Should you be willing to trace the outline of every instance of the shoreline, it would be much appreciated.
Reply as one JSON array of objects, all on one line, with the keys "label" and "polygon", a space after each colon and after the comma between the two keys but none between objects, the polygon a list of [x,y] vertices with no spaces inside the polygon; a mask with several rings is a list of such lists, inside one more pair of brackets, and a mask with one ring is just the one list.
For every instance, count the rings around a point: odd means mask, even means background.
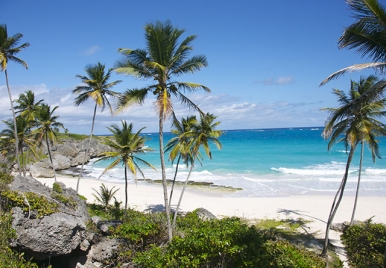
[{"label": "shoreline", "polygon": [[[315,194],[296,195],[290,196],[262,197],[237,197],[225,196],[226,193],[216,188],[192,187],[187,187],[182,201],[180,211],[192,211],[197,208],[203,207],[218,217],[230,217],[235,216],[252,220],[255,219],[295,219],[302,218],[306,220],[312,220],[314,224],[319,225],[319,230],[324,230],[334,196],[335,195]],[[144,211],[152,207],[162,208],[164,203],[162,184],[136,183],[128,183],[128,206],[140,211]],[[374,222],[382,223],[386,224],[386,211],[381,204],[386,204],[386,197],[372,196],[359,196],[356,214],[356,219],[362,221],[372,218]],[[79,193],[87,198],[87,202],[92,203],[96,202],[93,193],[95,193],[92,189],[99,190],[99,186],[103,183],[106,187],[111,188],[119,189],[115,195],[118,201],[124,201],[124,183],[119,183],[100,180],[93,178],[81,178],[80,182]],[[344,196],[335,217],[334,223],[341,223],[345,221],[350,221],[354,200],[354,196]],[[68,187],[76,189],[77,177],[58,175],[57,181],[62,182]],[[178,186],[174,188],[172,207],[176,205],[181,192],[182,187]],[[37,178],[38,181],[51,187],[55,178]],[[170,195],[170,186],[168,192]]]}]

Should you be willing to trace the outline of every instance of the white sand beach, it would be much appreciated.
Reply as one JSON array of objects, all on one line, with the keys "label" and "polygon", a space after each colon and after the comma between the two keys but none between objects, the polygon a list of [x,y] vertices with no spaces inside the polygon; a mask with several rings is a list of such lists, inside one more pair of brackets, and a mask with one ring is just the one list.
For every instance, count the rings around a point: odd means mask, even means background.
[{"label": "white sand beach", "polygon": [[[310,231],[319,231],[321,236],[323,236],[327,220],[333,199],[332,195],[328,196],[322,195],[300,195],[284,197],[252,197],[224,197],[222,191],[214,189],[187,188],[183,198],[180,210],[185,211],[191,211],[197,208],[203,207],[218,217],[231,216],[235,216],[250,219],[296,219],[300,218],[312,221],[309,225]],[[162,185],[160,184],[150,184],[143,182],[136,185],[129,183],[128,188],[128,203],[130,207],[140,211],[144,211],[148,209],[153,209],[162,208],[164,203]],[[374,222],[382,223],[386,223],[386,197],[367,196],[359,197],[355,219],[362,221],[372,218]],[[114,186],[120,189],[115,195],[118,200],[124,202],[124,183],[113,183],[101,180],[81,178],[79,193],[87,198],[87,202],[94,203],[93,189],[99,190],[99,186],[103,183],[110,189]],[[346,221],[350,221],[354,200],[354,196],[344,196],[334,220],[335,223],[340,223]],[[57,179],[68,187],[76,189],[77,178],[59,175]],[[176,205],[181,191],[181,187],[177,187],[174,192],[172,205]],[[54,178],[38,178],[39,181],[51,187],[54,181]]]}]

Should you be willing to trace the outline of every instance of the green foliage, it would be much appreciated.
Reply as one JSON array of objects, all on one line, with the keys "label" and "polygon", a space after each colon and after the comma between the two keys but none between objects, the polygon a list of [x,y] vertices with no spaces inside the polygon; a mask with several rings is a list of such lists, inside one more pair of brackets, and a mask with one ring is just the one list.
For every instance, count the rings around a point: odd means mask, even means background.
[{"label": "green foliage", "polygon": [[52,191],[53,190],[55,192],[60,194],[63,193],[63,190],[61,186],[58,182],[54,182],[53,185]]},{"label": "green foliage", "polygon": [[37,268],[37,265],[25,260],[22,253],[21,254],[14,251],[9,247],[9,243],[10,239],[15,238],[15,230],[11,228],[12,215],[9,213],[5,213],[0,211],[0,260],[1,260],[0,264],[0,268]]},{"label": "green foliage", "polygon": [[69,208],[76,210],[78,204],[77,203],[73,198],[73,197],[58,193],[54,191],[53,193],[52,191],[51,197],[59,202],[63,204]]},{"label": "green foliage", "polygon": [[371,220],[366,221],[366,222],[352,226],[347,228],[342,235],[342,241],[346,247],[348,258],[350,263],[354,267],[360,268],[371,267],[375,268],[379,267],[383,267],[383,261],[385,251],[386,237],[386,225],[371,223]]},{"label": "green foliage", "polygon": [[98,202],[104,206],[104,207],[106,211],[108,207],[111,200],[114,198],[117,205],[117,202],[114,196],[115,194],[119,189],[114,190],[115,186],[114,186],[110,189],[102,183],[100,187],[100,191],[98,192],[97,190],[93,189],[96,192],[92,194]]},{"label": "green foliage", "polygon": [[33,192],[26,192],[22,194],[16,191],[8,190],[1,193],[1,196],[7,200],[7,208],[8,210],[13,207],[21,207],[26,214],[30,211],[37,210],[37,217],[42,217],[45,215],[49,215],[53,213],[58,211],[58,205],[54,202],[49,201],[45,196],[39,195]]},{"label": "green foliage", "polygon": [[13,180],[13,176],[10,175],[2,172],[0,172],[0,193],[4,191],[8,190],[8,186]]},{"label": "green foliage", "polygon": [[146,251],[136,253],[132,261],[141,267],[301,267],[307,268],[310,267],[325,267],[326,265],[323,260],[313,253],[304,249],[301,249],[285,241],[276,239],[276,237],[272,237],[268,232],[259,230],[254,226],[249,226],[239,218],[225,218],[220,220],[216,219],[207,221],[203,221],[199,219],[196,213],[188,213],[185,218],[180,218],[177,222],[178,228],[180,235],[174,236],[173,241],[165,247],[153,245]]},{"label": "green foliage", "polygon": [[140,248],[144,248],[148,245],[154,243],[160,243],[164,241],[158,241],[162,235],[164,230],[163,225],[165,221],[165,218],[163,214],[144,214],[135,210],[127,209],[127,216],[129,220],[123,224],[112,230],[113,236],[118,237],[124,238],[137,245],[136,246]]}]

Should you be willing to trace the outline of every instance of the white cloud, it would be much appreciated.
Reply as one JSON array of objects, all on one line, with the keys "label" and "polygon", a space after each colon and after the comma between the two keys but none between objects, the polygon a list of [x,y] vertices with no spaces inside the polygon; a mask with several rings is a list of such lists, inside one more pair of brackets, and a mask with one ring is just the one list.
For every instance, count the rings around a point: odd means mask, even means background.
[{"label": "white cloud", "polygon": [[[305,126],[322,126],[326,117],[325,113],[320,112],[321,103],[301,101],[295,103],[291,102],[258,102],[251,100],[242,100],[241,98],[224,94],[215,95],[205,94],[195,94],[187,96],[199,106],[202,111],[212,113],[216,115],[221,123],[220,128],[225,129],[260,128],[290,127]],[[59,106],[55,114],[60,116],[59,121],[63,123],[70,132],[81,133],[89,133],[91,129],[91,123],[94,107],[94,102],[90,100],[77,107],[73,104],[76,96],[71,93],[71,89],[61,89],[57,88],[49,89],[43,84],[41,85],[12,87],[16,99],[18,95],[30,89],[34,91],[37,100],[44,99],[44,102],[53,106]],[[99,108],[96,115],[95,134],[105,134],[109,132],[105,127],[114,124],[120,124],[120,120],[125,120],[130,123],[134,124],[135,129],[146,127],[145,132],[158,132],[158,117],[154,104],[155,98],[153,97],[146,100],[143,105],[136,105],[125,110],[121,113],[112,116],[108,108],[101,112]],[[5,87],[0,87],[0,91],[3,93],[0,98],[0,120],[11,119],[9,100]],[[176,100],[173,100],[174,109],[178,117],[184,117],[190,114],[197,114],[197,113],[185,107]],[[164,131],[169,131],[170,127],[170,120],[165,123]],[[0,121],[0,130],[5,126]]]},{"label": "white cloud", "polygon": [[103,47],[97,46],[99,45],[96,45],[92,46],[88,48],[83,52],[88,56],[95,54],[103,49],[101,48]]}]

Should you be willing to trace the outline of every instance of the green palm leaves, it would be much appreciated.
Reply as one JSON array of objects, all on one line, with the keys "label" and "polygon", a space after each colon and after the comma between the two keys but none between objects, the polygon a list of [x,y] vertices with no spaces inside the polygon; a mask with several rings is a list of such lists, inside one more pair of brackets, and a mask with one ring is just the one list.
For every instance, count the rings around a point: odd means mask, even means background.
[{"label": "green palm leaves", "polygon": [[321,84],[322,85],[333,79],[337,78],[348,72],[359,71],[368,68],[372,68],[380,70],[383,73],[386,66],[386,8],[380,4],[378,0],[352,0],[347,2],[353,12],[353,16],[356,20],[354,23],[344,30],[344,32],[340,38],[338,43],[340,48],[356,49],[360,53],[362,57],[367,56],[375,61],[361,64],[357,64],[341,69],[327,77]]},{"label": "green palm leaves", "polygon": [[137,171],[144,177],[144,175],[139,165],[140,164],[156,169],[151,164],[136,155],[151,151],[151,149],[145,146],[146,139],[139,135],[144,128],[141,129],[136,132],[133,132],[133,124],[127,124],[126,121],[122,121],[122,127],[114,125],[108,128],[112,135],[104,140],[105,144],[112,148],[112,151],[105,152],[103,156],[99,159],[97,161],[108,159],[112,160],[112,162],[99,177],[103,176],[108,171],[120,164],[124,165],[125,187],[125,220],[128,200],[127,186],[128,180],[128,170],[133,174],[135,181],[137,178]]},{"label": "green palm leaves", "polygon": [[112,112],[112,105],[110,104],[109,97],[115,97],[119,94],[109,89],[121,82],[121,80],[114,81],[109,83],[108,81],[110,78],[113,69],[111,68],[105,71],[105,65],[98,62],[96,65],[88,65],[85,69],[87,76],[76,75],[76,77],[80,78],[82,82],[82,85],[76,87],[72,92],[79,95],[75,99],[75,105],[78,106],[91,99],[95,102],[90,136],[88,145],[85,151],[85,153],[81,168],[79,172],[76,189],[78,193],[79,187],[80,177],[81,177],[86,159],[89,151],[93,134],[97,107],[99,106],[103,112],[106,105],[109,107],[111,114]]},{"label": "green palm leaves", "polygon": [[16,117],[13,105],[11,90],[10,90],[8,78],[8,62],[12,61],[22,65],[26,68],[28,68],[28,66],[24,61],[14,55],[20,52],[25,48],[29,46],[29,43],[25,43],[19,46],[18,44],[23,36],[22,34],[18,33],[10,37],[8,36],[7,27],[6,25],[0,25],[0,60],[1,70],[5,72],[6,82],[13,118],[14,123],[15,143],[16,151],[15,149],[18,166],[19,175],[21,176],[21,169],[19,157],[19,153],[17,132],[16,125],[17,127]]},{"label": "green palm leaves", "polygon": [[[383,95],[384,90],[386,86],[386,81],[382,80],[380,81],[374,76],[370,76],[366,78],[361,78],[359,82],[351,82],[351,86],[348,96],[343,91],[335,89],[333,93],[338,97],[338,101],[341,106],[337,108],[325,108],[330,114],[323,133],[325,138],[329,138],[328,149],[330,150],[335,143],[340,142],[344,142],[345,146],[350,149],[343,178],[340,186],[335,196],[327,224],[325,242],[322,255],[327,254],[328,244],[328,236],[329,230],[342,198],[348,177],[349,169],[356,148],[359,143],[367,144],[371,152],[374,162],[376,157],[380,157],[376,137],[379,136],[386,136],[386,125],[379,121],[380,118],[386,115],[386,111],[383,110],[386,104],[386,100]],[[358,186],[360,181],[361,164],[358,177]],[[354,217],[357,198],[356,196],[354,207],[353,216]],[[361,155],[361,161],[362,163],[362,153]]]},{"label": "green palm leaves", "polygon": [[102,183],[99,191],[93,189],[95,193],[93,193],[93,195],[98,202],[103,206],[106,211],[108,210],[109,203],[111,202],[114,197],[115,193],[120,189],[115,189],[114,191],[115,186],[114,186],[110,189]]},{"label": "green palm leaves", "polygon": [[168,229],[169,241],[172,241],[172,228],[170,220],[170,209],[168,200],[163,141],[163,123],[173,112],[172,96],[185,105],[201,112],[197,105],[188,98],[184,93],[202,90],[206,92],[210,92],[209,88],[203,85],[196,83],[174,81],[175,77],[189,73],[194,73],[207,65],[206,57],[202,55],[198,55],[188,58],[189,54],[193,48],[191,44],[197,36],[189,36],[180,41],[184,30],[174,27],[169,21],[152,24],[145,25],[145,32],[146,48],[133,50],[131,49],[118,49],[123,58],[115,64],[115,72],[136,77],[142,79],[151,79],[155,83],[146,87],[138,89],[129,89],[120,97],[118,105],[118,110],[122,110],[134,103],[142,104],[149,93],[153,93],[156,98],[155,103],[158,111],[159,121],[159,140],[161,167],[165,207],[168,224]]}]

